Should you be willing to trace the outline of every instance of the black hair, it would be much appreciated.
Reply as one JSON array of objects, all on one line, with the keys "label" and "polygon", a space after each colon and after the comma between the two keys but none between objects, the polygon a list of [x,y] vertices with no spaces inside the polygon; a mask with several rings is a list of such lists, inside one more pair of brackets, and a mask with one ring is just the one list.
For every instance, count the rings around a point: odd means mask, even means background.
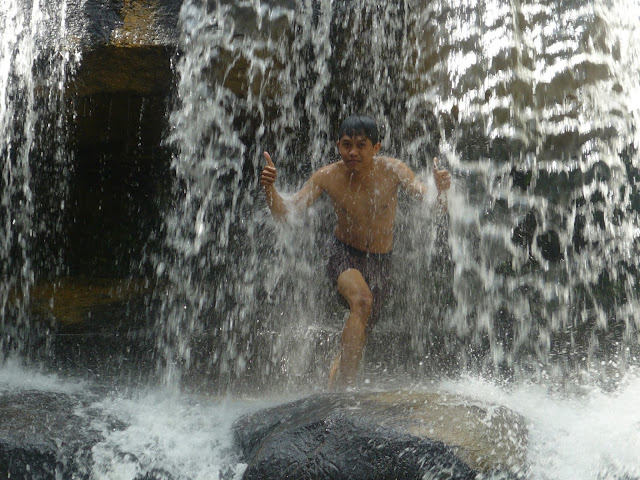
[{"label": "black hair", "polygon": [[351,137],[361,135],[369,138],[374,145],[379,142],[379,134],[376,122],[373,118],[366,116],[352,115],[344,120],[338,132],[338,141],[345,135]]}]

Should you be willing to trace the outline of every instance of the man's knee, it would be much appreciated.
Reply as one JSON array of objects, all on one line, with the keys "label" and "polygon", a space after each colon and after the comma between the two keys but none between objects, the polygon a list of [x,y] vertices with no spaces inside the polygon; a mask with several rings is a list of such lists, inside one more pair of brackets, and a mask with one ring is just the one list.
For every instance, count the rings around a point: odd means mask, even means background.
[{"label": "man's knee", "polygon": [[348,269],[339,276],[338,281],[338,291],[342,294],[349,304],[350,310],[362,316],[368,317],[372,311],[374,300],[373,295],[362,275],[358,270],[352,269]]},{"label": "man's knee", "polygon": [[359,290],[353,297],[350,301],[350,307],[352,311],[354,310],[368,317],[371,313],[373,306],[373,300],[374,302],[373,294],[368,290]]}]

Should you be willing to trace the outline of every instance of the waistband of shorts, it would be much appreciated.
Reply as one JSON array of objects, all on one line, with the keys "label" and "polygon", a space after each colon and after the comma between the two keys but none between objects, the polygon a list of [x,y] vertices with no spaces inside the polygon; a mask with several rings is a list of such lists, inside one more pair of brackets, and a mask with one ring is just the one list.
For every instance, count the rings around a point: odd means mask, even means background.
[{"label": "waistband of shorts", "polygon": [[387,258],[392,258],[392,251],[384,253],[375,253],[362,250],[358,249],[339,240],[336,236],[332,236],[332,241],[337,245],[349,252],[351,254],[363,257],[368,257],[381,260]]}]

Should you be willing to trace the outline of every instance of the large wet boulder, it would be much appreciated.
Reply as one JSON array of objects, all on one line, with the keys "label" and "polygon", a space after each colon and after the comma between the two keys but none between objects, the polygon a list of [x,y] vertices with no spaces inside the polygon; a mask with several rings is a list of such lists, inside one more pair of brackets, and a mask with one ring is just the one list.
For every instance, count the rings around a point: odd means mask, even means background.
[{"label": "large wet boulder", "polygon": [[236,421],[234,433],[248,466],[243,480],[262,479],[368,479],[422,479],[426,478],[475,479],[499,475],[503,478],[522,478],[525,470],[526,424],[520,416],[501,406],[483,404],[468,398],[447,394],[416,392],[379,392],[322,394],[257,412]]},{"label": "large wet boulder", "polygon": [[88,478],[81,473],[91,455],[91,447],[102,439],[101,433],[91,429],[89,419],[78,414],[77,410],[83,403],[79,397],[62,393],[27,391],[0,393],[0,471],[0,478],[14,479]]}]

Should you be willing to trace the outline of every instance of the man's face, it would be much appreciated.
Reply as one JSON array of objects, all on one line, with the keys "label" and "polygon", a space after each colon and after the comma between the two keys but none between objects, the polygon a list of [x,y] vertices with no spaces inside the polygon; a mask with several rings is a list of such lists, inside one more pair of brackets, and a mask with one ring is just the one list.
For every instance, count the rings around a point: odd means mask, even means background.
[{"label": "man's face", "polygon": [[363,135],[356,135],[352,137],[345,135],[337,142],[338,150],[343,161],[350,170],[358,171],[371,165],[374,156],[379,152],[381,145],[379,142],[373,145],[370,139]]}]

